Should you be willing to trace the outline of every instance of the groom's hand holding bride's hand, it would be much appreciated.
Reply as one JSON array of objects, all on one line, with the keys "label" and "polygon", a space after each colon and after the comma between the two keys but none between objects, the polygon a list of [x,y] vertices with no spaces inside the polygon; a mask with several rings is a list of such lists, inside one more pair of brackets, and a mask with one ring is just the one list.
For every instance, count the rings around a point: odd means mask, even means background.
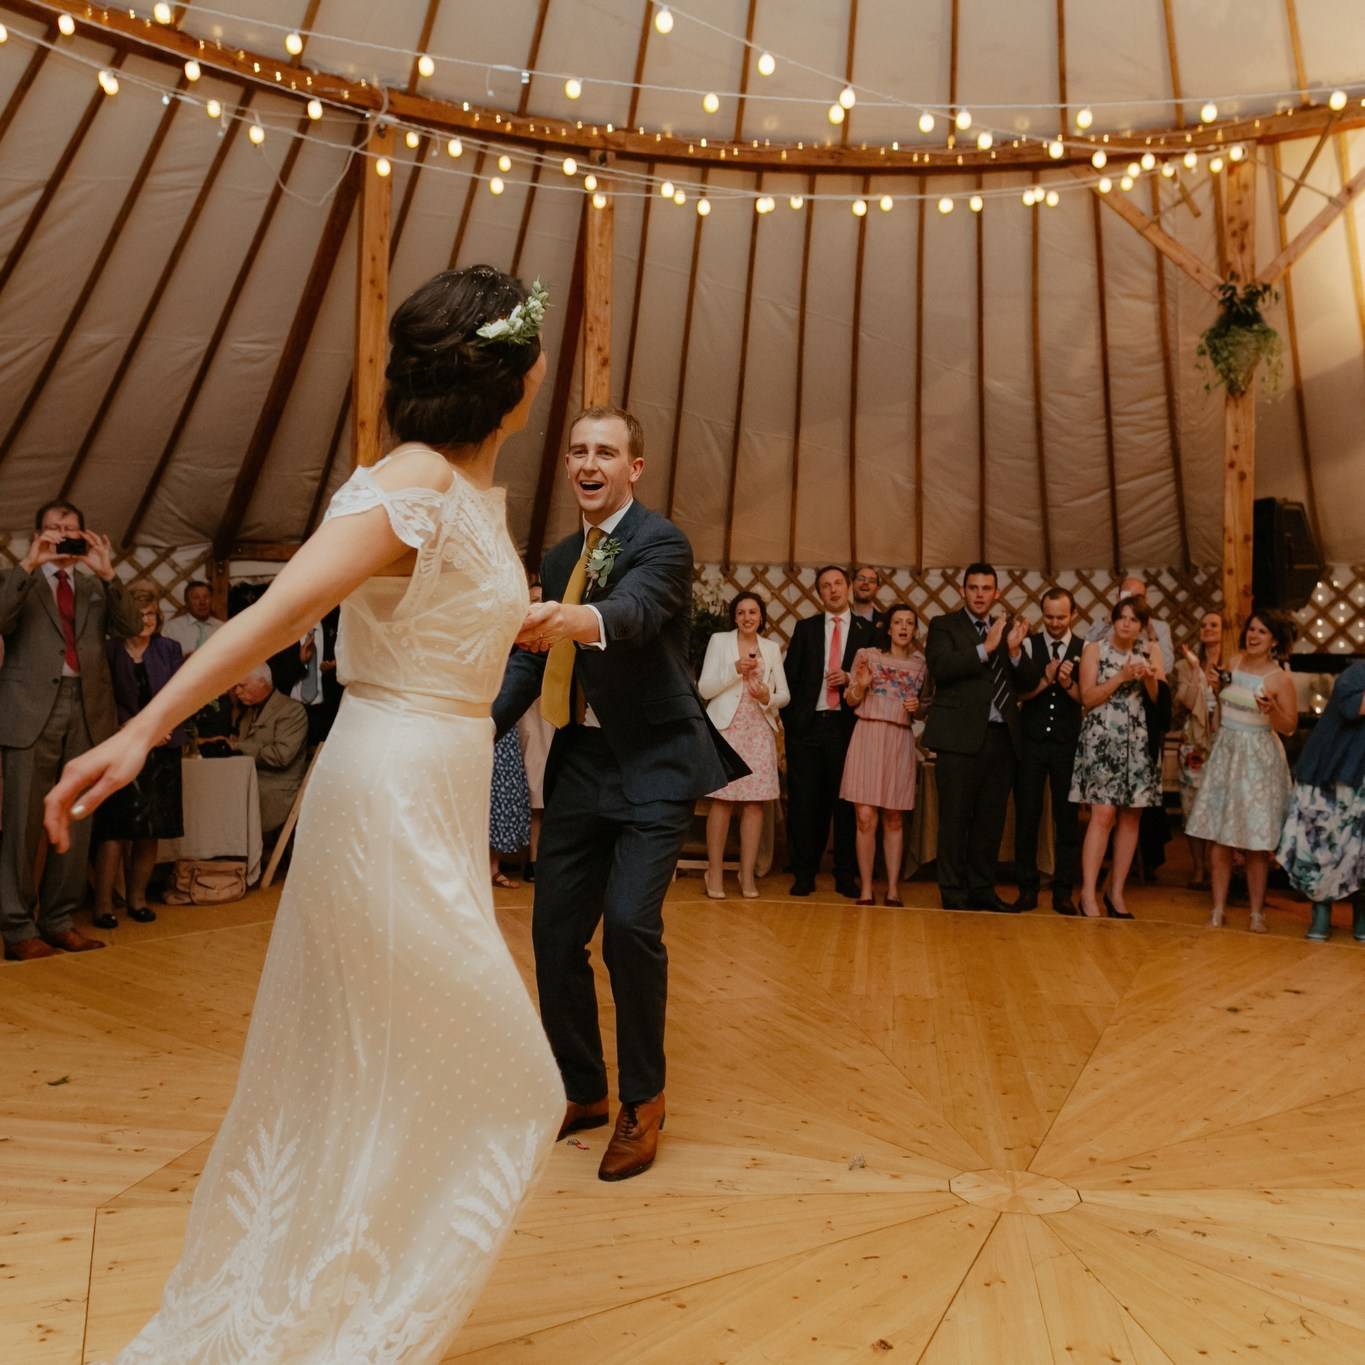
[{"label": "groom's hand holding bride's hand", "polygon": [[531,604],[515,642],[526,649],[544,653],[563,640],[587,644],[600,644],[601,640],[599,616],[590,607],[550,601]]}]

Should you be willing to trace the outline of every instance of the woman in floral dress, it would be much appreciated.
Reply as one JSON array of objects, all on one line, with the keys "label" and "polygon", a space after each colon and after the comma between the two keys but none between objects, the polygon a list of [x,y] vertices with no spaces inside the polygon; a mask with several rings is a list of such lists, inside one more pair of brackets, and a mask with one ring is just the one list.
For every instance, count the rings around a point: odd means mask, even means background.
[{"label": "woman in floral dress", "polygon": [[917,767],[912,721],[921,711],[921,693],[928,676],[924,654],[914,646],[918,615],[909,605],[895,605],[885,614],[885,647],[859,650],[855,657],[844,700],[856,710],[858,718],[845,759],[840,797],[855,805],[857,824],[857,853],[861,884],[858,906],[873,905],[873,873],[879,820],[881,825],[887,877],[886,906],[900,907],[899,880],[903,857],[903,813],[915,806]]},{"label": "woman in floral dress", "polygon": [[698,686],[711,720],[751,771],[711,795],[707,826],[708,863],[705,881],[708,897],[723,900],[723,860],[733,809],[740,806],[740,890],[745,899],[759,896],[754,877],[766,802],[778,799],[779,785],[776,739],[779,711],[790,699],[779,647],[762,633],[767,629],[766,603],[754,592],[741,592],[730,603],[731,632],[718,632],[710,638]]},{"label": "woman in floral dress", "polygon": [[1353,899],[1353,937],[1365,943],[1365,661],[1358,661],[1339,674],[1327,706],[1317,722],[1298,761],[1289,807],[1276,856],[1293,884],[1312,901],[1312,922],[1306,938],[1324,942],[1331,936],[1331,913],[1334,900]]},{"label": "woman in floral dress", "polygon": [[1137,843],[1141,809],[1161,802],[1159,769],[1150,744],[1143,692],[1154,702],[1165,673],[1159,649],[1148,658],[1141,640],[1151,615],[1144,599],[1130,596],[1121,600],[1111,612],[1112,640],[1087,643],[1081,660],[1081,696],[1086,712],[1082,722],[1070,796],[1073,801],[1090,805],[1090,816],[1082,851],[1082,912],[1089,917],[1099,917],[1098,883],[1105,851],[1113,832],[1112,872],[1106,913],[1112,918],[1130,918],[1124,899],[1125,884]]}]

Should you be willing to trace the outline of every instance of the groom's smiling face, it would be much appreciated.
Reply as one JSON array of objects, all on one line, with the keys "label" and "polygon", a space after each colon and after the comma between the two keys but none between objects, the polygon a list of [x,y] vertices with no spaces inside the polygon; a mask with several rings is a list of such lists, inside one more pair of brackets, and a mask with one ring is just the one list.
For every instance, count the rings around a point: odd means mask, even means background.
[{"label": "groom's smiling face", "polygon": [[566,469],[583,516],[591,523],[597,524],[621,508],[633,495],[633,487],[644,468],[643,458],[631,458],[629,430],[619,417],[586,417],[579,420],[571,430],[569,447],[565,456]]}]

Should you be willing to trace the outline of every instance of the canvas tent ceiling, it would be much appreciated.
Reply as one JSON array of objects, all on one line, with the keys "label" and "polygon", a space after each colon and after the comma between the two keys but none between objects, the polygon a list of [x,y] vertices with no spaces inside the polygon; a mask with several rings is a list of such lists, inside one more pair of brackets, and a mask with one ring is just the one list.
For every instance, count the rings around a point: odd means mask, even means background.
[{"label": "canvas tent ceiling", "polygon": [[[759,220],[752,211],[753,170],[709,171],[714,210],[706,220],[622,179],[615,196],[613,391],[641,415],[650,452],[641,495],[675,515],[703,560],[960,564],[982,553],[1002,563],[1056,568],[1217,562],[1221,529],[1222,405],[1193,367],[1197,337],[1214,315],[1210,295],[1167,265],[1166,306],[1172,353],[1169,407],[1153,248],[1074,183],[1054,209],[1026,209],[1018,192],[1037,178],[1066,189],[1066,172],[992,171],[983,214],[922,212],[910,201],[859,222],[841,197],[863,193],[862,175],[767,172],[762,187],[780,207]],[[0,527],[23,528],[35,504],[65,488],[104,529],[155,545],[213,540],[246,451],[264,448],[239,538],[286,543],[308,531],[321,482],[333,488],[347,473],[356,214],[337,212],[357,118],[337,112],[310,126],[296,98],[258,87],[249,107],[270,133],[262,145],[158,94],[180,75],[174,64],[79,33],[37,59],[54,10],[18,0],[0,9],[11,38],[0,50],[0,251]],[[1359,5],[1330,0],[1174,0],[1169,44],[1164,5],[1046,0],[862,0],[837,3],[693,0],[669,37],[645,41],[635,122],[688,137],[733,132],[745,52],[727,35],[746,30],[781,56],[777,72],[742,104],[743,139],[824,141],[830,83],[797,68],[853,72],[858,87],[917,102],[974,106],[998,129],[1046,135],[1058,115],[1027,106],[1059,100],[1059,13],[1064,16],[1066,98],[1110,127],[1169,127],[1172,51],[1187,96],[1216,94],[1224,114],[1274,107],[1265,93],[1365,81],[1365,27]],[[449,58],[421,88],[444,99],[586,122],[626,121],[649,7],[640,0],[392,0],[381,7],[358,0],[223,0],[184,8],[183,31],[255,51],[281,53],[281,25],[311,23],[304,65],[403,89],[428,15],[426,50]],[[1352,240],[1362,211],[1358,200],[1292,272],[1301,389],[1291,366],[1259,408],[1257,492],[1312,499],[1329,559],[1365,559],[1359,492],[1365,472],[1365,310]],[[517,156],[498,197],[473,149],[451,162],[441,141],[394,153],[393,196],[403,227],[393,265],[394,300],[450,261],[512,264],[566,299],[585,196],[579,184]],[[261,414],[328,226],[343,237],[277,421]],[[553,392],[546,384],[528,429],[503,455],[513,533],[527,539]],[[1365,163],[1365,131],[1331,138],[1288,216],[1291,236]],[[1216,180],[1190,176],[1191,208],[1166,187],[1161,224],[1206,261],[1219,257]],[[943,147],[915,130],[913,109],[864,96],[847,121],[856,143]],[[1277,180],[1270,147],[1259,149],[1257,264],[1278,251]],[[947,165],[927,179],[871,174],[870,196],[968,192],[978,181]],[[236,107],[244,87],[207,66],[193,94]],[[1300,175],[1317,139],[1277,143],[1283,177]],[[122,57],[120,94],[97,100],[92,69]],[[556,483],[549,536],[573,525],[568,491]],[[723,92],[715,121],[701,111],[697,90]],[[552,311],[547,346],[559,350],[566,309]],[[564,96],[565,74],[585,80],[581,101]],[[1270,320],[1289,337],[1284,297]],[[698,169],[658,166],[692,185]],[[1035,231],[1038,373],[1033,352]],[[534,43],[537,77],[520,79]],[[796,212],[786,197],[816,193]]]}]

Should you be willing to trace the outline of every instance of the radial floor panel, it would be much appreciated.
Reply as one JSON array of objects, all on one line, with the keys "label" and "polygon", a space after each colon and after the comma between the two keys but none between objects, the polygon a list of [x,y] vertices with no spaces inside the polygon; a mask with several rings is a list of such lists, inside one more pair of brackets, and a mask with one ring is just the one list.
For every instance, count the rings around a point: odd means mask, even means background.
[{"label": "radial floor panel", "polygon": [[[1357,1029],[1365,951],[1352,943],[1303,944],[1301,909],[1272,905],[1270,935],[1204,930],[1199,898],[1163,887],[1133,893],[1138,923],[1080,923],[1041,911],[1022,917],[855,908],[830,894],[792,902],[774,878],[760,901],[707,901],[693,879],[677,883],[667,916],[671,959],[669,1123],[654,1170],[634,1181],[605,1186],[594,1177],[606,1129],[559,1144],[491,1282],[447,1360],[486,1365],[922,1361],[927,1365],[1224,1361],[1345,1363],[1365,1359],[1365,1047]],[[181,1242],[189,1200],[232,1087],[276,900],[265,894],[224,910],[169,910],[155,926],[121,928],[106,952],[5,968],[0,980],[0,1359],[7,1365],[76,1365],[110,1358],[154,1309]],[[529,891],[499,893],[504,931],[529,981]]]}]

